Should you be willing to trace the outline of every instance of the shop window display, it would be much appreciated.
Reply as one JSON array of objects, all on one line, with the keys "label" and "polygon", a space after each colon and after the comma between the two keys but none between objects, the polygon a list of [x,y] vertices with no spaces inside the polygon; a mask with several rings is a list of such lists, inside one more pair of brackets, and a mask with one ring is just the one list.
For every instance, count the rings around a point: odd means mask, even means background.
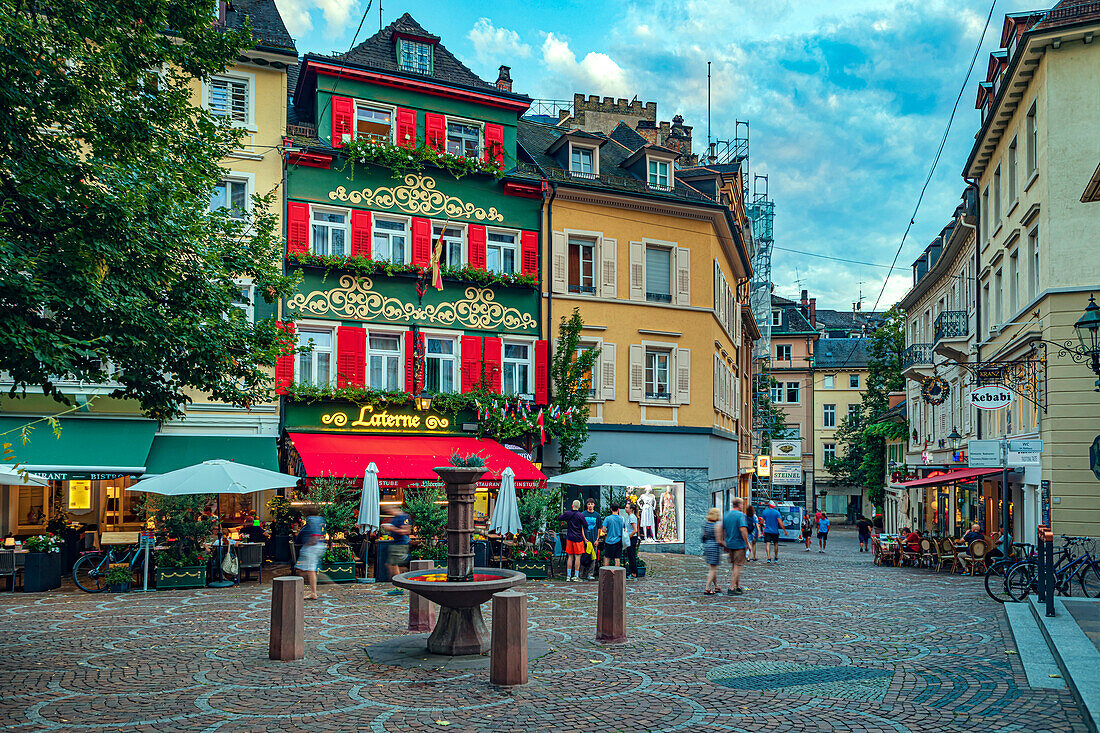
[{"label": "shop window display", "polygon": [[670,487],[646,487],[636,497],[639,510],[639,530],[643,544],[683,543],[683,483],[679,482]]}]

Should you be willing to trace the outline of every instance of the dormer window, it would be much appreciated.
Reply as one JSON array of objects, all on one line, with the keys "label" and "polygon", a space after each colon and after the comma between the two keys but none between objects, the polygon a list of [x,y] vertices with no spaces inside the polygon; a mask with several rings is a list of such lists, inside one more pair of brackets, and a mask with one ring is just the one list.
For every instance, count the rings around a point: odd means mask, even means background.
[{"label": "dormer window", "polygon": [[651,158],[648,161],[648,177],[647,181],[649,186],[658,189],[666,190],[670,188],[670,162]]},{"label": "dormer window", "polygon": [[398,43],[398,63],[400,70],[407,72],[428,75],[432,74],[432,48],[431,44],[401,38]]},{"label": "dormer window", "polygon": [[571,144],[570,173],[580,177],[593,178],[597,177],[598,173],[596,167],[596,151],[592,148],[583,147]]}]

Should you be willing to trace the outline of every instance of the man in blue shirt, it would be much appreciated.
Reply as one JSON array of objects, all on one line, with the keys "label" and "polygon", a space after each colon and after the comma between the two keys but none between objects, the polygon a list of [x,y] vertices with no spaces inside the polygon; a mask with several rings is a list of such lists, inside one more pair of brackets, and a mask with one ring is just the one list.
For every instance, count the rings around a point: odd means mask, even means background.
[{"label": "man in blue shirt", "polygon": [[605,540],[603,553],[604,565],[620,566],[620,562],[622,555],[623,542],[624,520],[618,513],[619,507],[617,503],[612,503],[610,507],[611,512],[603,521],[603,529],[605,533]]},{"label": "man in blue shirt", "polygon": [[726,594],[731,596],[744,594],[739,584],[741,572],[745,561],[746,550],[748,546],[748,520],[742,509],[744,505],[744,500],[738,496],[731,500],[731,510],[726,512],[721,523],[717,539],[720,546],[724,546],[727,550],[732,568],[730,584]]},{"label": "man in blue shirt", "polygon": [[[586,540],[596,547],[598,540],[598,535],[601,524],[601,518],[595,509],[596,506],[595,499],[590,497],[586,501],[586,511],[582,513],[585,519],[586,525]],[[585,580],[594,580],[593,575],[595,571],[594,555],[586,554],[582,558],[582,574]]]},{"label": "man in blue shirt", "polygon": [[827,536],[830,527],[830,523],[825,513],[822,513],[818,523],[819,552],[824,553],[826,548]]},{"label": "man in blue shirt", "polygon": [[769,502],[767,507],[760,514],[764,524],[764,542],[766,562],[778,562],[779,529],[785,529],[785,525],[774,502]]}]

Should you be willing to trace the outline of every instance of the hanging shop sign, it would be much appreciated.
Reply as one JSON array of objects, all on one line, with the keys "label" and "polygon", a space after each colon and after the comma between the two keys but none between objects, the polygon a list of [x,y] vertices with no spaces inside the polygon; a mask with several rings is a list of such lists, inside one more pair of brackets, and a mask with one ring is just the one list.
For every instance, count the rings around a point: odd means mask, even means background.
[{"label": "hanging shop sign", "polygon": [[1004,387],[993,385],[981,387],[974,390],[970,393],[970,401],[973,406],[985,410],[995,410],[1004,408],[1011,404],[1013,400],[1013,393],[1008,389]]},{"label": "hanging shop sign", "polygon": [[969,440],[968,445],[969,460],[968,464],[970,468],[1000,468],[1004,466],[1003,445],[1003,440]]},{"label": "hanging shop sign", "polygon": [[774,463],[772,466],[772,477],[771,484],[779,486],[797,486],[803,484],[803,476],[801,464],[790,464]]},{"label": "hanging shop sign", "polygon": [[770,457],[766,456],[758,456],[756,459],[756,475],[763,478],[769,477],[771,468]]},{"label": "hanging shop sign", "polygon": [[771,440],[771,456],[777,460],[800,460],[802,456],[802,440]]},{"label": "hanging shop sign", "polygon": [[286,409],[286,424],[288,429],[341,433],[372,433],[448,434],[460,432],[462,417],[432,411],[425,413],[406,407],[395,408],[327,402],[314,404],[287,404]]}]

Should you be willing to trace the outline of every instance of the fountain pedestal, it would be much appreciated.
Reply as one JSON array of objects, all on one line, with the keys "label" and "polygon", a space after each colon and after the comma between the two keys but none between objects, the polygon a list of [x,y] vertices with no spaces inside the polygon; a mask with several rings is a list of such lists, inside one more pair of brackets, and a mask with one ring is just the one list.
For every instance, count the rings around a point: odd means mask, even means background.
[{"label": "fountain pedestal", "polygon": [[446,576],[440,571],[411,571],[391,578],[393,585],[418,594],[440,606],[436,626],[428,640],[428,649],[431,653],[455,656],[486,653],[490,647],[490,636],[481,614],[481,606],[496,593],[526,581],[524,573],[504,569],[474,568],[472,546],[474,497],[477,482],[485,472],[484,468],[436,467],[435,471],[445,483],[448,502],[448,558]]}]

